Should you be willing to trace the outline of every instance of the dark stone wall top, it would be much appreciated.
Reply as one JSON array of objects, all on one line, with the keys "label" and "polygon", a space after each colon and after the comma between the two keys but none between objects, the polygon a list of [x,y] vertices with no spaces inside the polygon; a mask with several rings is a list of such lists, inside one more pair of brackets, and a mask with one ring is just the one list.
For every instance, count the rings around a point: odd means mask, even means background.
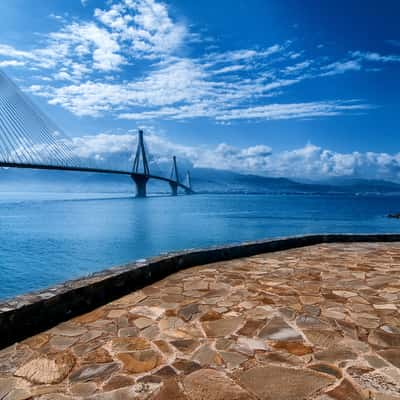
[{"label": "dark stone wall top", "polygon": [[152,258],[142,262],[137,262],[97,272],[87,277],[70,281],[39,291],[16,297],[0,304],[0,349],[50,328],[59,323],[81,314],[88,312],[107,303],[159,280],[177,271],[195,266],[265,253],[325,243],[374,242],[400,242],[400,234],[318,234],[249,242],[205,249],[189,250]]}]

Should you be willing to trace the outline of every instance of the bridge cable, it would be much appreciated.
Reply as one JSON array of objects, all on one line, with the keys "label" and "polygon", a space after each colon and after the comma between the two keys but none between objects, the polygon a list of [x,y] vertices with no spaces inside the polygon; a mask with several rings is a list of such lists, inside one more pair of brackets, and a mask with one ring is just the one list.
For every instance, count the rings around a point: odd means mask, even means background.
[{"label": "bridge cable", "polygon": [[[3,107],[6,111],[6,115],[10,116],[11,113],[13,118],[9,118],[9,125],[11,125],[15,134],[13,135],[22,146],[26,153],[28,153],[30,158],[34,163],[38,161],[43,162],[44,160],[41,154],[37,150],[37,143],[34,143],[31,137],[27,132],[25,127],[30,124],[26,124],[26,113],[22,111],[26,111],[22,104],[20,108],[24,118],[22,120],[21,113],[16,113],[16,106],[14,100],[12,105],[7,99],[3,98]],[[55,157],[58,154],[53,151],[52,153]],[[29,149],[25,146],[29,145]]]},{"label": "bridge cable", "polygon": [[[12,143],[13,147],[12,152],[13,153],[17,156],[22,156],[24,157],[26,162],[31,163],[32,163],[33,159],[26,147],[26,143],[21,139],[17,132],[17,128],[16,124],[18,123],[15,119],[13,122],[10,118],[4,122],[8,123],[6,128],[8,133],[9,133],[10,137],[12,136]],[[3,102],[2,109],[4,109],[7,105],[7,104]],[[14,145],[16,144],[17,146]]]},{"label": "bridge cable", "polygon": [[[8,105],[9,116],[10,112],[14,118],[9,118],[10,122],[14,127],[15,132],[19,142],[23,148],[28,154],[30,158],[33,163],[37,162],[32,154],[39,156],[39,160],[42,160],[41,155],[36,150],[36,145],[27,133],[25,128],[26,124],[24,124],[20,117],[16,112],[14,105],[10,105],[6,99],[4,99],[4,104],[7,108]],[[30,149],[26,148],[27,145],[32,147]],[[26,134],[24,135],[20,132],[22,131]]]},{"label": "bridge cable", "polygon": [[[7,120],[2,118],[2,124],[4,127],[4,135],[5,141],[3,141],[3,143],[6,147],[8,149],[7,152],[7,158],[9,162],[10,160],[10,155],[14,154],[15,153],[12,139],[11,138],[11,128],[8,121]],[[17,160],[20,161],[20,157],[16,153]],[[0,105],[0,106],[3,110],[3,105]]]},{"label": "bridge cable", "polygon": [[[66,152],[62,148],[55,147],[54,137],[51,136],[46,126],[42,124],[40,124],[40,120],[36,114],[36,110],[30,108],[27,104],[23,104],[23,108],[27,117],[32,119],[31,123],[36,125],[39,130],[39,135],[41,139],[45,144],[49,145],[48,151],[55,157],[59,165],[66,165],[64,158],[70,158]],[[31,113],[28,112],[31,111]],[[51,165],[51,159],[50,162]]]},{"label": "bridge cable", "polygon": [[[40,113],[38,109],[33,102],[30,101],[29,97],[25,96],[14,83],[13,81],[0,71],[0,78],[2,78],[9,90],[11,89],[11,97],[15,99],[13,102],[15,107],[17,104],[23,115],[20,119],[22,125],[29,125],[31,133],[43,144],[48,145],[46,157],[46,163],[52,164],[50,156],[54,157],[57,165],[66,166],[69,160],[76,164],[76,158],[72,157],[73,152],[69,146],[63,141],[66,135],[57,128],[55,124],[51,123],[53,131],[58,131],[61,135],[61,141],[56,139],[49,128],[50,119],[45,120],[44,115]],[[44,161],[43,155],[39,155],[39,160]],[[32,140],[31,135],[25,135],[30,138],[30,142],[33,143]],[[35,148],[30,150],[32,151],[36,149],[38,144],[34,145]],[[33,125],[36,129],[32,129]]]}]

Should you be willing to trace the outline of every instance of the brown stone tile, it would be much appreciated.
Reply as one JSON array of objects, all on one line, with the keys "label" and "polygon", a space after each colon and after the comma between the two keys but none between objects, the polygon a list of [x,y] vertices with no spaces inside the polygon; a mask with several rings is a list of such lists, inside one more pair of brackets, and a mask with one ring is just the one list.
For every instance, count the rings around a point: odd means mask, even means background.
[{"label": "brown stone tile", "polygon": [[368,338],[368,342],[372,345],[379,347],[396,347],[400,348],[400,329],[395,327],[391,327],[386,325],[374,330],[370,333]]},{"label": "brown stone tile", "polygon": [[32,349],[35,350],[40,348],[49,341],[50,337],[50,335],[45,333],[44,334],[40,334],[27,339],[22,342],[22,344],[26,345]]},{"label": "brown stone tile", "polygon": [[83,334],[87,333],[87,329],[83,328],[84,327],[71,323],[65,323],[59,325],[52,329],[52,334],[70,337],[74,337],[83,335]]},{"label": "brown stone tile", "polygon": [[307,398],[316,393],[323,388],[331,384],[336,380],[333,377],[310,370],[302,370],[271,365],[264,367],[256,367],[237,374],[237,378],[240,385],[251,392],[255,393],[259,398],[275,400],[275,399],[284,400],[297,400]]},{"label": "brown stone tile", "polygon": [[315,305],[304,305],[302,309],[304,313],[305,313],[311,316],[316,317],[320,316],[321,312],[321,308],[317,305],[313,304]]},{"label": "brown stone tile", "polygon": [[100,347],[103,345],[103,341],[97,340],[96,340],[86,343],[77,344],[74,346],[72,348],[73,353],[78,357],[82,357],[86,354],[91,352]]},{"label": "brown stone tile", "polygon": [[114,361],[108,352],[108,351],[103,348],[97,348],[97,349],[91,352],[85,354],[84,356],[80,358],[80,364],[89,364],[108,363]]},{"label": "brown stone tile", "polygon": [[86,382],[88,383],[79,383],[73,384],[70,388],[70,390],[71,394],[82,397],[86,397],[91,395],[97,390],[97,386],[95,383],[91,382]]},{"label": "brown stone tile", "polygon": [[367,398],[362,395],[360,390],[355,387],[348,379],[344,379],[338,386],[331,390],[327,391],[327,394],[332,398],[338,400],[367,400],[365,399]]},{"label": "brown stone tile", "polygon": [[58,351],[62,351],[68,349],[78,341],[78,337],[57,336],[52,336],[48,343],[46,344],[53,350]]},{"label": "brown stone tile", "polygon": [[174,377],[178,374],[177,373],[171,366],[168,365],[161,368],[153,374],[162,378],[169,378]]},{"label": "brown stone tile", "polygon": [[201,368],[200,364],[191,360],[183,359],[177,359],[173,364],[174,368],[175,368],[185,374],[189,374]]},{"label": "brown stone tile", "polygon": [[382,358],[374,354],[367,354],[363,356],[365,357],[364,358],[372,368],[376,368],[377,369],[385,367],[389,366],[388,365]]},{"label": "brown stone tile", "polygon": [[159,392],[155,394],[156,395],[150,399],[154,400],[186,400],[188,399],[181,388],[178,383],[175,379],[169,379],[165,381],[164,382]]},{"label": "brown stone tile", "polygon": [[252,337],[256,335],[258,331],[265,323],[265,321],[255,320],[247,320],[244,325],[237,333],[241,335]]},{"label": "brown stone tile", "polygon": [[393,365],[398,368],[400,368],[400,349],[390,349],[386,350],[380,351],[377,353],[383,358]]},{"label": "brown stone tile", "polygon": [[263,339],[274,341],[300,341],[303,339],[300,333],[296,330],[290,326],[281,318],[276,317],[267,323],[267,324],[260,332],[258,336]]},{"label": "brown stone tile", "polygon": [[347,360],[353,360],[357,359],[357,354],[349,348],[341,347],[332,347],[323,351],[315,353],[315,357],[317,360],[330,362],[333,363],[342,361]]},{"label": "brown stone tile", "polygon": [[104,317],[106,312],[104,308],[99,308],[93,311],[82,315],[73,319],[74,322],[80,324],[85,324],[89,323],[94,322],[103,318]]},{"label": "brown stone tile", "polygon": [[181,352],[186,354],[190,354],[191,353],[198,347],[200,343],[198,340],[190,339],[182,340],[175,340],[170,342],[173,346]]},{"label": "brown stone tile", "polygon": [[150,349],[150,343],[147,339],[139,337],[120,337],[112,339],[111,343],[111,347],[114,352],[123,352],[130,351],[145,350]]},{"label": "brown stone tile", "polygon": [[123,369],[128,373],[138,374],[139,373],[147,372],[155,368],[160,364],[161,360],[160,354],[152,350],[144,350],[140,351],[125,353],[118,353],[117,357],[123,364]]},{"label": "brown stone tile", "polygon": [[223,362],[221,357],[219,353],[214,350],[210,345],[203,345],[193,354],[192,359],[198,363],[202,366],[222,365]]},{"label": "brown stone tile", "polygon": [[185,321],[189,321],[193,319],[194,316],[200,313],[200,309],[198,304],[194,303],[183,306],[178,312],[177,315]]},{"label": "brown stone tile", "polygon": [[109,378],[112,374],[120,369],[119,363],[108,363],[104,364],[94,364],[86,365],[73,372],[69,377],[70,382],[81,382],[94,381],[99,382],[104,381]]},{"label": "brown stone tile", "polygon": [[134,337],[138,336],[139,332],[139,330],[137,327],[133,327],[132,326],[128,327],[120,328],[118,331],[118,336],[121,337]]},{"label": "brown stone tile", "polygon": [[256,399],[252,395],[237,384],[221,372],[210,369],[203,369],[186,376],[183,382],[184,388],[190,400],[239,400],[245,400]]},{"label": "brown stone tile", "polygon": [[226,318],[218,320],[212,321],[207,321],[202,323],[204,330],[208,338],[217,337],[224,337],[230,335],[236,331],[240,327],[243,322],[243,319],[239,317],[235,317],[231,318]]},{"label": "brown stone tile", "polygon": [[112,377],[104,384],[103,389],[105,391],[110,391],[124,387],[129,386],[131,386],[135,383],[135,379],[129,376],[125,375],[115,375]]},{"label": "brown stone tile", "polygon": [[222,351],[219,353],[223,360],[225,365],[230,369],[233,368],[237,368],[243,363],[248,360],[248,357],[240,353],[234,352],[230,352]]},{"label": "brown stone tile", "polygon": [[61,353],[54,354],[47,357],[41,356],[32,360],[18,368],[15,373],[15,376],[23,378],[33,383],[42,384],[51,384],[58,383],[65,379],[74,366],[76,361],[74,356],[68,352]]},{"label": "brown stone tile", "polygon": [[308,354],[313,353],[313,347],[300,342],[295,342],[281,341],[274,344],[273,347],[277,349],[281,349],[285,350],[290,353],[298,356],[302,356]]},{"label": "brown stone tile", "polygon": [[309,368],[319,372],[334,376],[338,379],[342,378],[342,371],[338,368],[336,366],[324,363],[315,363],[317,364],[310,365]]},{"label": "brown stone tile", "polygon": [[315,330],[303,329],[303,332],[308,340],[314,345],[323,348],[333,347],[342,340],[342,336],[337,332],[328,330],[324,330],[316,329]]},{"label": "brown stone tile", "polygon": [[158,347],[161,352],[167,356],[169,356],[173,354],[173,350],[166,340],[155,340],[153,343]]},{"label": "brown stone tile", "polygon": [[200,317],[200,321],[213,321],[218,320],[222,318],[222,314],[218,312],[213,310],[209,310]]}]

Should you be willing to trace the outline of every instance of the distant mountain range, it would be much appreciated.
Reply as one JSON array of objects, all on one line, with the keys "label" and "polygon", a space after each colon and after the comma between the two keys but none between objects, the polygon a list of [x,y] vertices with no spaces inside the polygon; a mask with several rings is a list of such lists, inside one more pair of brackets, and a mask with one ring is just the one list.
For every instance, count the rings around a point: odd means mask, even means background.
[{"label": "distant mountain range", "polygon": [[[193,189],[199,193],[256,193],[297,194],[348,193],[365,194],[369,193],[392,194],[400,193],[400,184],[382,180],[372,180],[349,178],[332,178],[322,181],[301,181],[284,178],[266,177],[257,175],[243,174],[228,171],[203,168],[194,168],[191,172]],[[46,171],[11,169],[0,169],[0,191],[81,192],[87,192],[130,193],[134,192],[134,185],[129,177],[116,175],[57,171]],[[149,192],[159,193],[169,191],[169,186],[162,182],[149,181]]]},{"label": "distant mountain range", "polygon": [[400,193],[400,184],[382,180],[374,180],[347,178],[334,178],[323,181],[314,182],[312,181],[302,182],[286,178],[276,178],[254,175],[242,174],[226,171],[199,168],[192,171],[193,181],[196,191],[200,192],[215,193],[317,193]]}]

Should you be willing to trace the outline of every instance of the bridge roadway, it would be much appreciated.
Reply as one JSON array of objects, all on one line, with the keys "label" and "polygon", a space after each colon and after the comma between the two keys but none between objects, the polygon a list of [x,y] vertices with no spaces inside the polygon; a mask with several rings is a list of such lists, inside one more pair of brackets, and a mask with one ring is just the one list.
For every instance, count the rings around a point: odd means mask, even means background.
[{"label": "bridge roadway", "polygon": [[142,179],[152,179],[164,181],[170,184],[171,188],[180,188],[184,190],[187,194],[194,194],[193,190],[189,187],[181,183],[165,177],[150,174],[148,175],[120,170],[104,169],[99,168],[81,167],[70,166],[48,165],[22,163],[8,162],[0,161],[0,167],[31,169],[51,170],[72,171],[102,173],[110,174],[127,175],[129,176],[136,182]]}]

